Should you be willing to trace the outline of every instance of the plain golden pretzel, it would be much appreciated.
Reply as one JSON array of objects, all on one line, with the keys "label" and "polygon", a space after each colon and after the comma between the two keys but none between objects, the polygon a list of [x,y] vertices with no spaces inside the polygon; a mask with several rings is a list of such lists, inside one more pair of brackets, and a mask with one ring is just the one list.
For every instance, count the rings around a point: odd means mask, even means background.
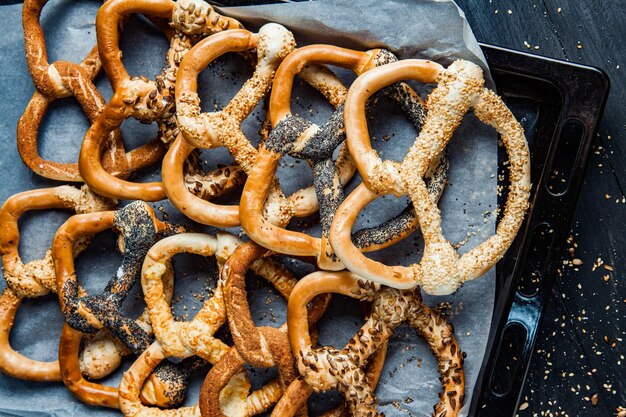
[{"label": "plain golden pretzel", "polygon": [[[26,0],[22,9],[26,58],[36,90],[18,123],[17,132],[17,144],[20,155],[25,164],[38,175],[55,180],[82,182],[77,163],[60,163],[43,159],[39,154],[38,145],[38,130],[50,103],[56,99],[74,96],[92,123],[105,106],[105,100],[92,82],[102,66],[95,46],[80,64],[63,61],[57,61],[52,64],[48,62],[43,30],[39,20],[41,12],[48,0]],[[104,138],[103,151],[103,168],[115,176],[126,177],[132,172],[155,162],[159,156],[148,147],[141,147],[127,153],[122,142],[120,131],[116,129]]]}]

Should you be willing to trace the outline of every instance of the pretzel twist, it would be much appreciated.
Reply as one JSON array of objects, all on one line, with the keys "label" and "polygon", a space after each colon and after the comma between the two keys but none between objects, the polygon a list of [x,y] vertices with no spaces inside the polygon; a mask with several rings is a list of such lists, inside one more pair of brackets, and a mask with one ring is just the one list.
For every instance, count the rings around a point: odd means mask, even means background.
[{"label": "pretzel twist", "polygon": [[[34,260],[24,265],[19,254],[20,234],[17,221],[26,211],[53,209],[69,209],[79,213],[98,211],[112,208],[115,203],[95,195],[85,186],[79,190],[70,186],[59,187],[27,191],[14,195],[5,201],[0,211],[0,248],[6,285],[0,297],[0,368],[3,372],[16,378],[41,381],[61,381],[61,376],[58,361],[46,362],[32,360],[17,352],[11,347],[9,338],[16,314],[23,299],[40,297],[52,292],[56,292],[56,282],[51,252],[47,251],[43,259]],[[118,352],[109,353],[105,350],[91,346],[98,354],[103,355],[102,363],[114,367],[119,357]],[[72,250],[72,256],[77,255],[86,246],[86,242],[79,242]],[[86,364],[82,366],[83,372],[94,374],[94,367]]]},{"label": "pretzel twist", "polygon": [[[180,231],[180,229],[158,220],[153,211],[145,202],[135,202],[116,212],[111,211],[78,215],[71,218],[61,227],[55,236],[52,251],[55,267],[57,289],[63,315],[68,325],[64,329],[60,350],[61,372],[67,387],[85,403],[118,408],[118,390],[84,380],[77,369],[77,354],[81,338],[80,332],[93,333],[100,329],[105,328],[121,340],[137,356],[150,346],[150,330],[146,313],[135,321],[121,312],[122,303],[139,276],[142,261],[151,244],[161,237]],[[79,238],[100,232],[111,227],[121,233],[119,244],[124,255],[121,267],[110,281],[101,295],[81,295],[78,291],[78,284],[70,249]],[[165,363],[155,371],[154,379],[163,381],[157,388],[150,386],[144,388],[144,398],[148,401],[153,400],[162,406],[176,405],[184,399],[190,374],[184,367],[194,365],[187,363],[180,366]]]},{"label": "pretzel twist", "polygon": [[[376,283],[364,280],[349,272],[315,272],[302,279],[294,289],[288,307],[289,336],[300,373],[314,391],[319,392],[331,389],[337,389],[344,394],[351,412],[356,416],[378,416],[377,401],[371,384],[363,369],[369,357],[392,336],[394,329],[407,320],[426,340],[439,363],[440,378],[445,394],[441,395],[439,404],[435,406],[434,416],[456,416],[462,406],[464,391],[463,354],[454,338],[452,327],[438,314],[423,305],[419,289],[401,290],[382,287]],[[329,292],[340,293],[354,298],[373,302],[371,314],[367,321],[343,350],[330,347],[312,347],[306,316],[306,305],[313,297]]]},{"label": "pretzel twist", "polygon": [[[250,241],[238,247],[225,264],[222,271],[224,282],[226,308],[229,325],[235,346],[208,373],[201,389],[200,408],[203,416],[225,416],[220,397],[231,375],[242,370],[245,364],[263,368],[278,367],[279,379],[271,383],[275,388],[276,395],[272,398],[262,398],[257,401],[266,409],[275,404],[296,377],[294,362],[286,334],[287,330],[285,324],[278,329],[265,326],[257,327],[252,320],[245,282],[245,275],[249,269],[266,278],[287,300],[296,282],[296,278],[277,262],[268,257],[272,253]],[[323,313],[328,302],[328,298],[318,298],[311,303],[309,320],[314,324]],[[306,415],[306,403],[299,407],[299,414]]]},{"label": "pretzel twist", "polygon": [[[499,97],[483,86],[482,70],[474,64],[459,59],[445,70],[431,61],[405,60],[366,72],[355,81],[348,95],[345,106],[345,116],[348,145],[364,181],[340,206],[331,225],[330,241],[335,252],[348,269],[368,279],[397,288],[410,288],[419,284],[430,294],[447,294],[455,291],[463,282],[481,276],[501,258],[512,242],[523,221],[530,194],[530,166],[528,146],[521,126]],[[480,120],[494,127],[500,134],[509,157],[510,186],[503,217],[497,227],[495,235],[461,256],[444,237],[441,226],[441,214],[434,200],[430,198],[423,177],[434,158],[441,154],[464,115],[471,107]],[[420,263],[409,266],[387,266],[367,258],[351,243],[350,232],[359,212],[381,194],[409,195],[416,211],[425,244],[424,254]],[[409,77],[426,83],[439,82],[427,101],[428,114],[422,130],[402,163],[380,160],[370,143],[364,113],[366,99],[380,88]]]},{"label": "pretzel twist", "polygon": [[[125,375],[120,385],[120,407],[126,416],[200,415],[198,406],[184,407],[173,410],[164,410],[143,406],[139,400],[139,388],[143,385],[151,371],[167,356],[182,358],[197,355],[214,364],[231,349],[223,342],[213,336],[226,320],[226,309],[224,304],[223,283],[220,277],[214,292],[191,322],[179,322],[174,320],[171,310],[165,301],[165,296],[161,277],[165,270],[165,266],[176,253],[186,252],[206,256],[215,256],[220,267],[241,242],[234,236],[227,233],[220,233],[215,237],[203,234],[187,233],[163,239],[151,248],[143,264],[142,285],[146,302],[157,341],[140,357]],[[234,373],[228,384],[228,389],[220,400],[224,409],[229,411],[229,416],[244,416],[251,415],[264,411],[252,407],[263,406],[267,397],[275,403],[276,389],[274,385],[269,385],[249,396],[250,384],[244,370]],[[280,276],[281,271],[276,271],[276,265],[261,265],[263,273]],[[154,379],[148,379],[148,384],[155,383]]]},{"label": "pretzel twist", "polygon": [[[18,150],[22,159],[27,166],[36,173],[47,178],[64,181],[82,182],[77,163],[59,163],[43,159],[39,154],[37,143],[39,128],[49,104],[56,99],[74,96],[91,122],[101,113],[104,106],[104,100],[92,81],[100,70],[101,63],[95,46],[80,64],[62,61],[48,63],[43,30],[39,21],[41,12],[48,0],[26,0],[23,9],[24,38],[27,62],[36,90],[18,124],[17,139]],[[114,130],[103,139],[103,163],[104,169],[114,175],[125,177],[132,172],[156,161],[158,155],[149,147],[142,147],[129,152],[125,151],[119,130]]]},{"label": "pretzel twist", "polygon": [[[181,2],[174,2],[170,0],[148,0],[138,4],[121,0],[109,0],[99,11],[96,20],[98,44],[104,70],[108,75],[114,90],[113,96],[101,114],[94,122],[86,135],[82,145],[79,160],[79,167],[86,182],[100,194],[122,199],[135,199],[140,198],[146,201],[157,201],[166,197],[161,182],[156,182],[140,184],[122,180],[107,173],[101,162],[104,139],[109,132],[119,127],[125,119],[132,117],[144,123],[158,122],[161,140],[167,143],[177,134],[173,93],[173,85],[178,68],[178,64],[194,41],[185,34],[186,30],[192,37],[201,34],[218,32],[233,27],[241,27],[236,20],[221,16],[214,12],[211,6],[200,0],[188,0]],[[154,81],[149,80],[145,77],[131,77],[123,66],[119,46],[119,25],[123,17],[132,13],[145,13],[156,18],[172,19],[172,24],[175,30],[170,39],[171,45],[166,58],[166,65],[161,76]],[[159,148],[159,158],[165,149],[163,143],[157,139],[149,143]]]},{"label": "pretzel twist", "polygon": [[[240,213],[243,228],[252,239],[268,248],[292,255],[317,257],[319,267],[328,270],[344,269],[343,265],[336,258],[328,241],[330,225],[336,209],[344,199],[343,186],[345,179],[342,171],[349,170],[354,171],[354,165],[343,143],[345,139],[343,106],[339,105],[326,124],[319,126],[291,113],[289,102],[295,76],[310,63],[338,65],[352,70],[358,75],[372,68],[396,61],[396,57],[389,51],[378,49],[362,52],[326,45],[311,45],[296,50],[285,59],[277,71],[270,101],[270,112],[273,129],[267,141],[261,146],[256,161],[244,188]],[[320,205],[320,217],[322,225],[322,238],[316,238],[300,232],[290,231],[274,225],[262,216],[263,209],[281,158],[287,154],[293,157],[307,160],[313,167],[313,176],[317,200]],[[405,212],[380,226],[358,235],[359,247],[364,251],[381,249],[402,239],[417,227],[417,220],[410,206]],[[396,101],[405,111],[415,126],[419,130],[425,116],[420,97],[404,83],[391,86],[380,92]],[[446,159],[439,161],[430,185],[436,190],[435,194],[440,195],[444,185],[447,163]],[[333,151],[342,144],[337,162],[333,162]],[[372,107],[382,94],[378,94],[367,104]]]}]

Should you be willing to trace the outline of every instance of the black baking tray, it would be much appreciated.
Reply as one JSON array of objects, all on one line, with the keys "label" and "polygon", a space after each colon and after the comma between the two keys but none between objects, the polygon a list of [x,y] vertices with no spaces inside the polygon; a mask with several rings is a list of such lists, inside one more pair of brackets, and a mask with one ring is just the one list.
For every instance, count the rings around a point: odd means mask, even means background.
[{"label": "black baking tray", "polygon": [[[489,339],[485,356],[473,394],[469,416],[515,416],[519,404],[521,391],[526,377],[542,316],[549,298],[568,235],[596,130],[603,112],[610,86],[608,76],[599,69],[483,44],[482,48],[487,60],[498,92],[524,127],[531,152],[531,177],[532,181],[531,208],[516,240],[497,267],[496,299]],[[500,163],[507,159],[503,154]]]}]

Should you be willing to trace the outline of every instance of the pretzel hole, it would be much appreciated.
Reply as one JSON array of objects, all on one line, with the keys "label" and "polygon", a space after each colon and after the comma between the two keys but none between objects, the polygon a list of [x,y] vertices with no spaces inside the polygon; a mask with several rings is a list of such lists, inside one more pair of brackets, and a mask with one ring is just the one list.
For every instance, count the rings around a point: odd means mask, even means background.
[{"label": "pretzel hole", "polygon": [[[472,113],[467,113],[454,133],[447,147],[447,154],[449,161],[448,183],[445,188],[438,205],[441,210],[443,233],[460,254],[467,252],[480,242],[492,235],[495,229],[495,220],[498,213],[496,203],[501,201],[500,195],[505,196],[508,192],[508,164],[497,163],[508,160],[507,155],[498,157],[497,138],[496,132],[476,118]],[[493,197],[496,192],[499,194],[497,198]]]},{"label": "pretzel hole", "polygon": [[[438,400],[437,390],[433,388],[433,375],[438,375],[438,362],[425,341],[414,328],[406,324],[402,324],[394,330],[393,336],[389,340],[386,360],[379,380],[377,392],[380,405],[379,410],[389,415],[393,415],[395,408],[394,402],[400,405],[401,409],[413,410],[410,404],[417,399],[421,402],[428,404],[436,404]],[[396,393],[394,396],[393,381],[411,381],[411,387],[402,391],[408,391],[407,397],[399,398]]]},{"label": "pretzel hole", "polygon": [[156,59],[154,57],[165,57],[169,46],[168,41],[159,29],[158,29],[143,15],[134,14],[125,22],[123,31],[120,32],[120,37],[119,45],[122,52],[122,62],[127,71],[130,76],[145,76],[149,79],[154,80],[156,75],[161,74],[165,62],[164,58]]},{"label": "pretzel hole", "polygon": [[69,98],[59,99],[50,103],[44,115],[39,130],[38,141],[38,145],[40,156],[44,159],[61,163],[75,163],[78,159],[78,154],[84,137],[90,126],[89,120],[74,97]]},{"label": "pretzel hole", "polygon": [[25,264],[34,260],[43,259],[46,253],[51,247],[56,232],[61,225],[70,217],[70,213],[66,210],[58,210],[51,209],[42,211],[36,210],[26,212],[18,219],[18,226],[20,233],[20,238],[18,250],[21,260]]},{"label": "pretzel hole", "polygon": [[376,150],[381,158],[385,160],[402,161],[419,133],[419,131],[411,122],[407,115],[396,102],[387,96],[381,94],[371,97],[368,101],[368,106],[372,106],[367,113],[367,122],[371,144],[372,148]]},{"label": "pretzel hole", "polygon": [[78,255],[75,260],[74,265],[78,282],[90,295],[99,294],[103,292],[109,280],[116,275],[116,272],[122,263],[122,255],[118,249],[118,235],[111,230],[107,229],[94,236],[87,248]]},{"label": "pretzel hole", "polygon": [[201,107],[203,112],[214,112],[222,110],[244,85],[245,81],[253,75],[254,69],[245,58],[238,53],[230,52],[218,57],[207,66],[198,76],[198,93],[202,102]]},{"label": "pretzel hole", "polygon": [[[74,62],[81,62],[96,42],[96,34],[94,22],[96,15],[103,2],[95,0],[76,2],[70,0],[48,1],[41,14],[40,22],[44,32],[48,62],[52,63],[58,60]],[[92,24],[85,24],[85,16],[89,16]]]},{"label": "pretzel hole", "polygon": [[29,358],[42,361],[54,361],[58,359],[58,347],[63,321],[58,304],[58,298],[54,293],[45,296],[23,300],[16,314],[10,336],[10,343],[12,348]]},{"label": "pretzel hole", "polygon": [[[215,257],[204,257],[200,255],[185,253],[178,253],[172,259],[172,264],[174,268],[174,294],[172,300],[172,311],[176,320],[183,321],[191,321],[200,310],[204,302],[210,298],[215,290],[216,282],[219,273]],[[140,290],[138,295],[138,299],[143,300],[143,295]]]}]

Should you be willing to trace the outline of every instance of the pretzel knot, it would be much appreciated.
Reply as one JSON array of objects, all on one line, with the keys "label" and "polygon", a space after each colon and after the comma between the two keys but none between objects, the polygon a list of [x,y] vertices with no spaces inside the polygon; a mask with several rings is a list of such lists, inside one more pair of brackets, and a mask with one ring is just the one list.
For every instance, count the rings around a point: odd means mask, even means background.
[{"label": "pretzel knot", "polygon": [[[493,92],[484,88],[482,70],[470,62],[458,60],[445,70],[430,61],[406,60],[368,71],[357,79],[348,94],[345,106],[347,139],[349,148],[364,181],[340,206],[331,225],[330,242],[337,255],[347,268],[365,278],[396,288],[410,288],[420,284],[428,293],[441,295],[456,291],[466,281],[481,276],[502,257],[512,242],[522,223],[529,204],[530,186],[530,164],[528,146],[521,126],[499,97]],[[443,235],[441,214],[434,200],[430,197],[423,177],[436,157],[441,154],[470,107],[481,121],[494,127],[500,134],[508,155],[510,184],[503,216],[496,229],[496,234],[460,257]],[[421,132],[402,162],[382,161],[371,147],[364,114],[366,98],[382,87],[406,78],[416,79],[426,83],[439,82],[427,100],[428,115]],[[412,201],[425,243],[424,253],[421,262],[407,267],[386,265],[366,258],[351,241],[350,232],[359,212],[381,194],[408,195]]]},{"label": "pretzel knot", "polygon": [[[441,316],[423,305],[419,288],[399,290],[373,283],[348,272],[317,272],[304,277],[294,288],[288,307],[289,335],[293,351],[296,356],[298,369],[304,379],[315,392],[337,389],[344,394],[351,411],[355,416],[379,416],[373,385],[363,370],[371,355],[380,349],[392,335],[395,328],[407,321],[424,337],[438,361],[441,382],[445,391],[435,409],[435,416],[456,416],[462,406],[464,389],[463,354],[458,347],[451,328]],[[342,350],[329,347],[313,347],[308,332],[306,317],[306,305],[313,297],[328,292],[335,292],[361,300],[370,300],[374,303],[367,321]]]}]

